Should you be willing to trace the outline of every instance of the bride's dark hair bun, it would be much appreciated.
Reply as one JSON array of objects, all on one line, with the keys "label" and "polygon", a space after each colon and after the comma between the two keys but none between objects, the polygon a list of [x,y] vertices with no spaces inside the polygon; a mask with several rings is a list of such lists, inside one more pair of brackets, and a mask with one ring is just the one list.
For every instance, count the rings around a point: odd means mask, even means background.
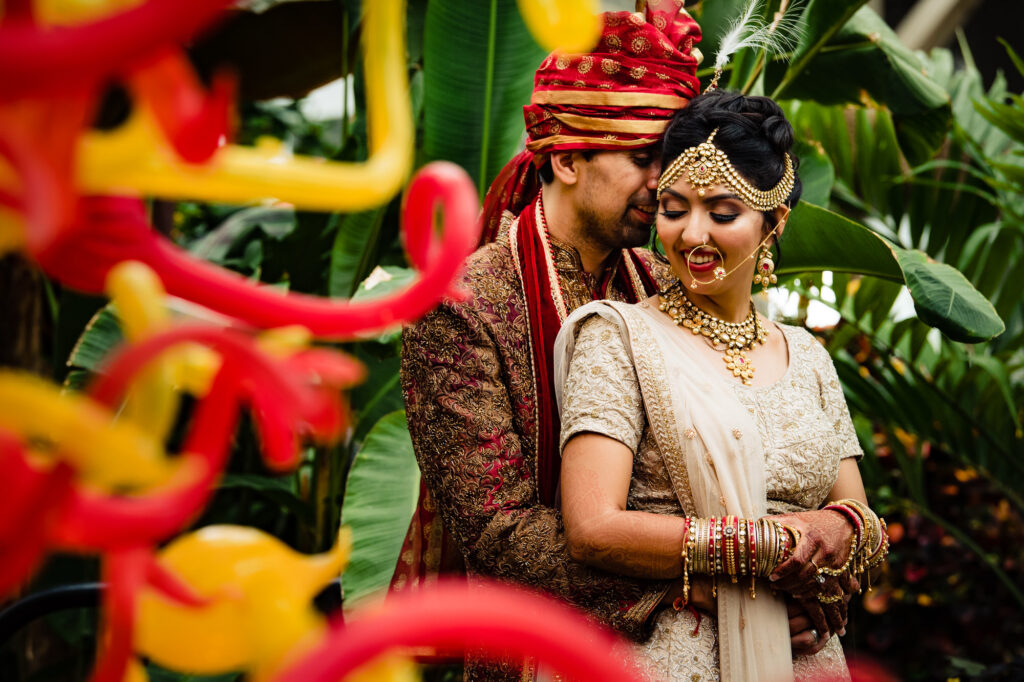
[{"label": "bride's dark hair bun", "polygon": [[[686,149],[704,142],[713,130],[719,128],[713,143],[727,154],[733,166],[758,189],[768,190],[775,186],[783,176],[785,154],[790,153],[794,138],[793,128],[778,105],[768,97],[744,95],[720,90],[716,90],[693,99],[688,106],[676,113],[665,133],[662,154],[662,168],[666,167]],[[787,203],[793,207],[803,191],[798,173]],[[794,167],[798,167],[798,159],[793,156]]]}]

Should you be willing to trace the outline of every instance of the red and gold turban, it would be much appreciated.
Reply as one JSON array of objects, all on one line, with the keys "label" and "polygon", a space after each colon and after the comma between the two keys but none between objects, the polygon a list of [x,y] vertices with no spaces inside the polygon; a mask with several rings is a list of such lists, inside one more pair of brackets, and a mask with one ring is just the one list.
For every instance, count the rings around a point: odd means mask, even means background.
[{"label": "red and gold turban", "polygon": [[533,166],[541,165],[549,152],[567,150],[630,150],[658,143],[674,113],[700,92],[696,71],[700,55],[693,47],[702,38],[699,27],[683,7],[683,0],[647,0],[645,13],[605,12],[602,34],[596,48],[588,54],[550,54],[537,69],[531,103],[523,107],[528,138],[526,151],[514,158],[497,176],[484,200],[484,243],[495,238],[502,211],[509,210],[517,214],[540,190]]}]

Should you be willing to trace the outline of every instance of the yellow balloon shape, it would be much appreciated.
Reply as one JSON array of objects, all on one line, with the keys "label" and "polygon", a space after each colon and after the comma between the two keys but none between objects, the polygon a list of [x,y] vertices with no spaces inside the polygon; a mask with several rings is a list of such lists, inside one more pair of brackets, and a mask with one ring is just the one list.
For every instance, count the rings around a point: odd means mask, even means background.
[{"label": "yellow balloon shape", "polygon": [[351,538],[347,528],[341,530],[334,548],[322,555],[300,555],[275,538],[251,527],[221,525],[209,526],[174,540],[159,554],[159,561],[212,603],[198,609],[179,605],[149,589],[140,596],[136,634],[136,651],[166,668],[197,674],[215,674],[246,670],[252,680],[264,680],[324,634],[325,620],[312,608],[312,598],[345,568],[351,548]]},{"label": "yellow balloon shape", "polygon": [[[337,162],[313,157],[295,156],[278,141],[262,142],[255,146],[227,145],[221,147],[205,165],[188,164],[177,157],[163,138],[146,103],[138,102],[133,116],[122,126],[110,132],[93,131],[83,136],[78,156],[77,180],[84,193],[123,193],[127,187],[148,196],[241,204],[270,197],[310,210],[351,212],[376,207],[387,202],[402,188],[413,162],[413,129],[405,60],[405,0],[376,0],[364,3],[363,53],[367,87],[367,117],[369,156],[365,162]],[[12,181],[10,169],[0,162],[0,186],[9,186]]]},{"label": "yellow balloon shape", "polygon": [[161,444],[150,434],[128,421],[115,422],[109,412],[86,397],[72,394],[62,394],[58,387],[27,373],[0,369],[0,426],[21,437],[24,441],[35,444],[40,451],[55,454],[71,463],[85,482],[107,490],[120,490],[127,487],[143,489],[165,482],[180,465],[167,459]]},{"label": "yellow balloon shape", "polygon": [[272,329],[262,332],[258,337],[257,342],[261,350],[275,357],[286,358],[307,348],[314,338],[309,329],[300,325],[292,325]]},{"label": "yellow balloon shape", "polygon": [[598,0],[518,0],[519,9],[528,28],[538,43],[547,50],[568,53],[590,52],[599,40],[602,28],[602,19],[598,12]]},{"label": "yellow balloon shape", "polygon": [[[118,313],[125,338],[130,342],[137,342],[165,328],[168,318],[164,302],[166,294],[161,282],[151,268],[138,261],[124,261],[113,267],[107,277],[106,289]],[[174,383],[174,360],[166,355],[144,370],[132,383],[123,413],[125,417],[160,439],[165,438],[173,423],[177,408],[177,400]]]},{"label": "yellow balloon shape", "polygon": [[34,0],[34,10],[37,20],[46,25],[68,25],[92,21],[139,4],[143,0]]},{"label": "yellow balloon shape", "polygon": [[[134,380],[125,411],[127,417],[160,438],[165,437],[175,417],[177,406],[176,391],[181,388],[198,397],[205,395],[222,361],[216,352],[198,344],[188,344],[169,351],[143,373],[143,377]],[[137,342],[168,327],[170,319],[166,305],[166,293],[159,278],[147,265],[136,261],[125,261],[112,268],[107,278],[106,289],[117,311],[126,339],[131,342]]]}]

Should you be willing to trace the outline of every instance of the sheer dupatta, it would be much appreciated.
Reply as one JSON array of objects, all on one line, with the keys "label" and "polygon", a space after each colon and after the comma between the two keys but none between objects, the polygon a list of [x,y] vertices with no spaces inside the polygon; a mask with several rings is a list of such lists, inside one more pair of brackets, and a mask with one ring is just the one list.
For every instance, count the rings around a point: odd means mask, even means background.
[{"label": "sheer dupatta", "polygon": [[[637,373],[649,427],[664,459],[676,495],[685,513],[699,517],[734,515],[744,518],[758,518],[767,514],[763,445],[755,422],[723,378],[703,369],[707,361],[688,346],[682,330],[649,303],[632,305],[603,301],[585,305],[569,316],[556,341],[554,352],[555,394],[561,409],[566,378],[579,328],[589,316],[597,314],[617,325]],[[721,680],[728,682],[769,682],[792,681],[793,671],[785,602],[762,587],[756,599],[750,598],[748,581],[732,585],[727,579],[718,581],[717,615]]]}]

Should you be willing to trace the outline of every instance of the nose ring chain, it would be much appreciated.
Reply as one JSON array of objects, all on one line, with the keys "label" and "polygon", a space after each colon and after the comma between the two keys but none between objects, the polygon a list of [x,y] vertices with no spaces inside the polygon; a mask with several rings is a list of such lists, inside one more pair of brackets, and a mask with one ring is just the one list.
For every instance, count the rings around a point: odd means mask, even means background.
[{"label": "nose ring chain", "polygon": [[693,274],[691,268],[691,262],[693,254],[696,249],[691,249],[687,255],[686,262],[687,270],[691,280],[691,289],[695,289],[702,285],[710,284],[714,281],[720,281],[725,279],[745,263],[753,258],[768,242],[784,222],[780,221],[768,234],[756,248],[745,258],[738,263],[731,269],[726,271],[724,267],[724,256],[718,248],[707,244],[706,241],[702,242],[701,248],[709,248],[714,250],[718,255],[719,259],[722,263],[713,270],[713,280],[703,281],[698,280]]},{"label": "nose ring chain", "polygon": [[[696,249],[691,249],[687,255],[686,263],[688,273],[691,279],[691,288],[697,288],[701,284],[707,284],[711,282],[700,282],[692,272],[691,265],[691,260]],[[718,281],[722,280],[728,275],[721,264],[713,270],[714,281]],[[724,263],[724,256],[718,248],[707,244],[706,240],[702,242],[701,249],[709,248],[714,250],[717,254],[720,263]]]}]

